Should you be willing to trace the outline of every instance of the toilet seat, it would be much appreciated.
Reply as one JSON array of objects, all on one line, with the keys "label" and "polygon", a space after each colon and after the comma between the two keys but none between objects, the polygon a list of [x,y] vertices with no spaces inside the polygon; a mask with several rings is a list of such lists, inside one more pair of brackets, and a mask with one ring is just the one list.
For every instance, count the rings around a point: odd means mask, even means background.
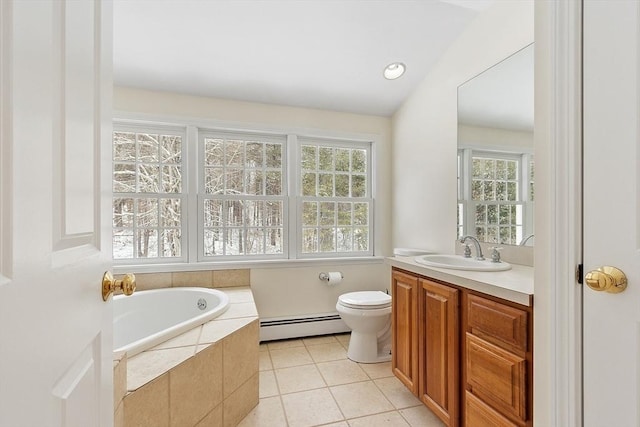
[{"label": "toilet seat", "polygon": [[338,299],[339,304],[348,308],[364,310],[371,310],[391,307],[391,296],[381,291],[359,291],[357,292],[351,292],[340,295]]}]

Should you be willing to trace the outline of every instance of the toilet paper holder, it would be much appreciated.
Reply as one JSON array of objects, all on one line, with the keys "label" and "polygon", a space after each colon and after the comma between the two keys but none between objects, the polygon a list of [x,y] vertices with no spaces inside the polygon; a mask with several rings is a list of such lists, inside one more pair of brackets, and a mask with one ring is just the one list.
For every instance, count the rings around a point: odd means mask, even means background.
[{"label": "toilet paper holder", "polygon": [[[323,281],[329,281],[329,273],[323,272],[322,271],[319,275],[319,279]],[[344,279],[344,276],[341,272],[340,275],[341,279]]]}]

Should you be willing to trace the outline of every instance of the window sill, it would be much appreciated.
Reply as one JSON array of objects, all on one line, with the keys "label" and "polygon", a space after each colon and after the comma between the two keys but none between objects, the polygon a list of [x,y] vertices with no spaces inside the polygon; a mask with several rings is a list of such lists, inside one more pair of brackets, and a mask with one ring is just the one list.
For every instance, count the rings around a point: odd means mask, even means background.
[{"label": "window sill", "polygon": [[328,265],[334,266],[339,265],[380,264],[384,262],[385,257],[381,256],[368,256],[366,257],[338,258],[301,259],[291,260],[269,260],[231,261],[209,262],[187,263],[142,264],[122,264],[113,266],[113,270],[115,274],[121,274],[129,272],[140,273],[154,273],[190,271],[241,269],[287,268]]}]

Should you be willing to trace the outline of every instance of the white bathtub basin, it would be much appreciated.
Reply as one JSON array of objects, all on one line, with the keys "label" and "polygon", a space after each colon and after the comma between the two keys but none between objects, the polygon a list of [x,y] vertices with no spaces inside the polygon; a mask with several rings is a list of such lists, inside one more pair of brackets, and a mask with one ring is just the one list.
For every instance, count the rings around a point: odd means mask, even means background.
[{"label": "white bathtub basin", "polygon": [[183,333],[224,313],[229,305],[229,298],[224,292],[214,289],[181,287],[141,291],[129,296],[119,295],[114,297],[114,352],[126,351],[129,357]]},{"label": "white bathtub basin", "polygon": [[475,271],[505,271],[511,269],[511,264],[504,262],[495,263],[488,260],[480,261],[473,258],[465,258],[459,255],[435,254],[429,254],[415,257],[415,261],[420,264],[433,267],[458,270]]}]

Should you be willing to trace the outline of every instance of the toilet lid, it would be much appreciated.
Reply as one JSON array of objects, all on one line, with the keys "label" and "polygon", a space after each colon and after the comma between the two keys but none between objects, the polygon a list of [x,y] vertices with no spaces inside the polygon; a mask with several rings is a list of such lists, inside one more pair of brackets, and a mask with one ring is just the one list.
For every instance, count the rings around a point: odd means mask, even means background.
[{"label": "toilet lid", "polygon": [[391,304],[392,296],[380,291],[361,291],[357,292],[352,292],[343,294],[339,296],[339,302],[346,307],[356,308],[371,309],[387,307]]}]

